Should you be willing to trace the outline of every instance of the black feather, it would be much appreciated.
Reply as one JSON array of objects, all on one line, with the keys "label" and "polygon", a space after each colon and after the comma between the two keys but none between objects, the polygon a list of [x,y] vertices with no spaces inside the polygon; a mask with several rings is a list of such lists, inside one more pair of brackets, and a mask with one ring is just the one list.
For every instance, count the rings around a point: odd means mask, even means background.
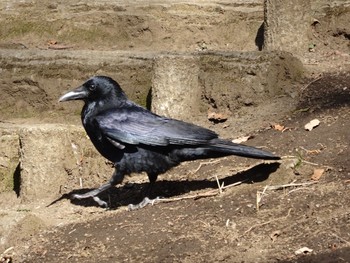
[{"label": "black feather", "polygon": [[158,175],[162,173],[184,161],[190,160],[221,157],[231,155],[264,159],[280,159],[271,153],[252,147],[233,143],[227,140],[219,139],[216,133],[208,129],[178,120],[159,116],[128,100],[118,83],[109,77],[97,76],[90,79],[77,89],[68,93],[61,97],[60,101],[79,99],[84,100],[85,104],[81,114],[83,124],[86,131],[97,150],[106,158],[115,164],[116,170],[110,182],[96,190],[83,195],[76,195],[75,198],[95,197],[110,186],[122,181],[125,175],[135,172],[146,172],[151,181],[155,181]]}]

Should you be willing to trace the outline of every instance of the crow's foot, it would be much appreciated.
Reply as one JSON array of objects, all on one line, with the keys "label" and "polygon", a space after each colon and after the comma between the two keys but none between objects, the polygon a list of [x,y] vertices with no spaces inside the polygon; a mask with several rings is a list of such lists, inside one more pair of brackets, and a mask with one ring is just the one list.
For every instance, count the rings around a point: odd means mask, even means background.
[{"label": "crow's foot", "polygon": [[98,195],[103,192],[110,188],[112,185],[110,182],[103,185],[98,188],[88,192],[84,194],[74,194],[69,198],[73,199],[77,199],[80,200],[89,198],[93,198],[94,201],[98,203],[98,205],[102,207],[107,208],[108,206],[107,202],[104,201],[99,198]]},{"label": "crow's foot", "polygon": [[104,208],[107,208],[108,206],[107,202],[106,202],[102,200],[97,196],[92,195],[88,194],[91,192],[89,192],[85,194],[75,194],[71,196],[71,200],[76,199],[80,200],[89,198],[93,198],[93,199],[97,204],[98,202],[98,205]]},{"label": "crow's foot", "polygon": [[134,210],[141,209],[150,204],[153,205],[161,200],[160,197],[156,197],[155,199],[150,199],[147,197],[145,197],[140,203],[135,205],[131,204],[128,205],[128,210],[130,211]]}]

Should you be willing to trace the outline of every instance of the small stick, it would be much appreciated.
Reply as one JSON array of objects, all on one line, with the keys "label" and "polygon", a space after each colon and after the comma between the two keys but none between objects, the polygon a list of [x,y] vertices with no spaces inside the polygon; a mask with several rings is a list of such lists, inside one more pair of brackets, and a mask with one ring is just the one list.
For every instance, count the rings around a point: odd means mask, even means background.
[{"label": "small stick", "polygon": [[305,160],[302,160],[302,162],[312,165],[317,166],[321,166],[319,164],[310,162]]},{"label": "small stick", "polygon": [[287,156],[281,156],[281,159],[299,159],[299,157],[290,155],[285,155]]},{"label": "small stick", "polygon": [[215,176],[218,187],[220,195],[221,193],[222,195],[222,189],[218,178],[216,174]]},{"label": "small stick", "polygon": [[219,194],[219,193],[216,188],[215,190],[211,190],[206,192],[193,195],[189,195],[180,197],[168,198],[161,198],[156,200],[156,202],[165,202],[165,203],[177,201],[189,199],[194,199],[198,198],[205,197],[215,196]]},{"label": "small stick", "polygon": [[[222,190],[241,184],[245,181],[248,181],[246,180],[242,181],[240,181],[229,185],[223,186],[223,183],[220,187],[220,183],[219,185],[218,183],[219,189],[215,189],[211,190],[201,193],[179,197],[169,198],[161,198],[154,201],[156,202],[165,202],[165,203],[183,200],[190,199],[195,199],[204,197],[208,197],[215,196],[222,193],[223,192]],[[221,188],[221,193],[220,191]]]},{"label": "small stick", "polygon": [[223,190],[228,188],[242,184],[244,182],[248,181],[248,179],[244,179],[246,180],[236,182],[232,184],[225,186],[222,185],[221,189]]},{"label": "small stick", "polygon": [[293,192],[301,190],[304,190],[308,188],[302,187],[299,188],[296,188],[289,191],[287,194],[288,195]]},{"label": "small stick", "polygon": [[264,194],[265,194],[265,190],[266,191],[268,186],[265,186],[263,191],[261,192],[262,191],[257,191],[256,204],[256,209],[258,212],[260,205],[260,203]]},{"label": "small stick", "polygon": [[262,222],[264,223],[254,225],[244,232],[241,236],[241,237],[253,230],[254,228],[266,225],[275,221],[282,220],[280,219],[285,219],[289,216],[292,209],[291,207],[288,211],[287,215],[282,217],[277,218],[269,220],[270,221]]},{"label": "small stick", "polygon": [[311,181],[313,182],[299,183],[293,183],[281,185],[271,186],[267,186],[267,190],[278,190],[288,188],[288,187],[303,186],[309,185],[317,183],[317,181]]},{"label": "small stick", "polygon": [[1,255],[5,255],[6,254],[10,251],[14,249],[13,245],[12,247],[7,248]]},{"label": "small stick", "polygon": [[323,78],[323,76],[321,76],[317,78],[308,83],[304,88],[302,88],[300,92],[302,92],[306,89],[312,84],[317,81]]},{"label": "small stick", "polygon": [[212,160],[214,161],[201,162],[198,167],[193,173],[194,173],[198,172],[203,165],[212,164],[218,163],[220,160]]},{"label": "small stick", "polygon": [[348,245],[350,245],[350,242],[343,238],[333,233],[332,235],[337,238],[340,239],[340,240]]}]

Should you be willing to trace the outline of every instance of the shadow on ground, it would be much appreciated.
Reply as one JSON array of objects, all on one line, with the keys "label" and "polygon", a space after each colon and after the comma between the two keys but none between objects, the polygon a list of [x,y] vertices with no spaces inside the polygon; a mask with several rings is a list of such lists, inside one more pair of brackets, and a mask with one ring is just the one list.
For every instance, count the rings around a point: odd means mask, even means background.
[{"label": "shadow on ground", "polygon": [[[205,180],[175,181],[161,180],[156,182],[152,188],[151,194],[151,198],[158,196],[168,198],[185,194],[190,192],[208,189],[213,189],[218,188],[217,180],[211,180],[203,179]],[[101,198],[109,203],[109,209],[116,209],[122,206],[126,206],[130,204],[136,204],[141,202],[145,196],[145,193],[150,184],[148,183],[135,184],[131,183],[118,187],[114,187],[99,195]],[[279,168],[280,163],[259,164],[245,171],[233,174],[224,178],[220,179],[220,184],[228,185],[237,183],[238,182],[242,182],[245,184],[251,184],[255,182],[261,182],[267,180],[270,174],[274,172]],[[85,189],[74,190],[61,196],[61,197],[52,202],[49,206],[54,204],[63,199],[69,199],[74,194],[83,194],[94,189],[89,189],[85,188]],[[98,206],[96,202],[91,198],[84,200],[70,200],[73,204],[86,207],[93,206]]]}]

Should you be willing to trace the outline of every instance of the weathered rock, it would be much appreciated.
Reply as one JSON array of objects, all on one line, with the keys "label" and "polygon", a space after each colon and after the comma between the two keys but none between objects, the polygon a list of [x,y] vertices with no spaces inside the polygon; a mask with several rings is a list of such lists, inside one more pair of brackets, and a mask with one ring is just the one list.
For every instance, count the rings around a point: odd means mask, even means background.
[{"label": "weathered rock", "polygon": [[[2,91],[0,97],[2,102],[0,110],[0,114],[2,118],[17,117],[33,117],[37,118],[41,113],[40,119],[44,118],[48,115],[48,111],[53,111],[55,116],[75,113],[79,113],[81,109],[81,104],[77,103],[72,103],[60,104],[57,99],[65,92],[83,83],[86,79],[96,75],[107,75],[117,80],[129,96],[133,100],[142,105],[146,106],[146,99],[150,88],[153,54],[142,54],[126,52],[102,51],[66,51],[62,52],[52,50],[48,52],[47,50],[0,50],[0,69],[2,76],[0,82]],[[52,115],[46,120],[52,123]]]},{"label": "weathered rock", "polygon": [[299,53],[306,52],[308,48],[310,36],[312,21],[310,0],[294,0],[290,1],[270,0],[265,0],[264,5],[264,50],[281,50],[295,53],[295,52]]},{"label": "weathered rock", "polygon": [[19,171],[19,157],[20,159],[19,151],[20,147],[19,146],[19,137],[15,130],[9,129],[0,129],[0,193],[7,191],[13,191],[16,185],[15,180],[16,180],[15,176]]},{"label": "weathered rock", "polygon": [[241,107],[254,105],[265,104],[267,100],[280,95],[296,95],[297,91],[293,85],[299,81],[303,75],[304,68],[300,60],[294,57],[290,53],[284,52],[247,52],[215,53],[202,55],[201,60],[199,76],[199,81],[202,88],[202,93],[207,102],[210,106],[223,112],[229,110],[232,112]]},{"label": "weathered rock", "polygon": [[152,81],[152,110],[158,114],[174,118],[185,120],[190,117],[189,112],[197,113],[199,109],[201,96],[201,92],[198,80],[199,74],[199,56],[184,55],[182,56],[169,55],[157,57],[154,67],[154,73]]},{"label": "weathered rock", "polygon": [[48,198],[52,199],[70,191],[82,187],[97,187],[108,179],[112,172],[111,166],[94,148],[84,130],[80,127],[69,125],[45,124],[39,124],[37,125],[23,125],[1,129],[1,170],[2,179],[0,183],[1,191],[9,191],[13,190],[17,191],[22,201],[29,202]]},{"label": "weathered rock", "polygon": [[278,95],[297,96],[297,91],[293,84],[299,81],[303,75],[303,64],[296,58],[286,52],[217,52],[188,55],[176,55],[160,56],[155,63],[154,76],[152,80],[152,110],[159,114],[190,121],[194,116],[204,116],[209,107],[224,112],[233,111],[241,107],[261,104]]}]

